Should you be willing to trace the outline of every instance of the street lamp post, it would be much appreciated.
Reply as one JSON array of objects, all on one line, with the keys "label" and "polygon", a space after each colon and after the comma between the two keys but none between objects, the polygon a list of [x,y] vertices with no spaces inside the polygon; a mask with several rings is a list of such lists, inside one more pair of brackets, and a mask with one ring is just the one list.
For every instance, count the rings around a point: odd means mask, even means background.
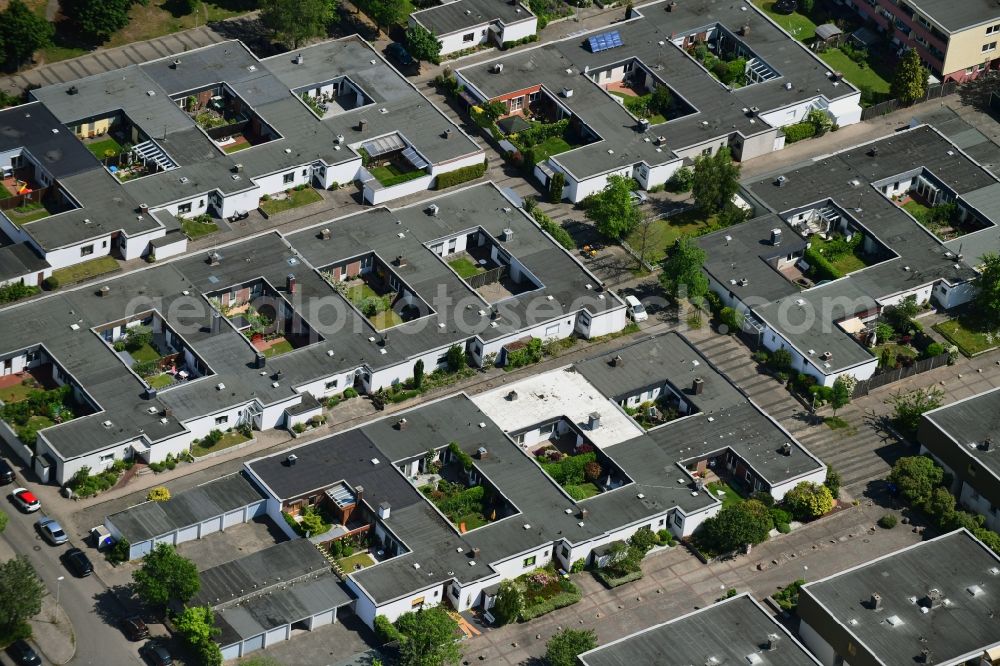
[{"label": "street lamp post", "polygon": [[61,583],[64,579],[64,576],[59,576],[57,579],[57,594],[56,596],[57,606],[60,602]]}]

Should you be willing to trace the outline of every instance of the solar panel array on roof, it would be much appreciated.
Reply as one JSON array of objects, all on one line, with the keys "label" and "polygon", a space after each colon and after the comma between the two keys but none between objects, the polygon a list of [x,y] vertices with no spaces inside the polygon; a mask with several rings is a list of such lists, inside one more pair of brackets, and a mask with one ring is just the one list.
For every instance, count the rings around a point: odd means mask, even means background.
[{"label": "solar panel array on roof", "polygon": [[596,53],[606,50],[622,46],[623,42],[619,31],[612,31],[600,34],[589,38],[588,42],[591,52]]}]

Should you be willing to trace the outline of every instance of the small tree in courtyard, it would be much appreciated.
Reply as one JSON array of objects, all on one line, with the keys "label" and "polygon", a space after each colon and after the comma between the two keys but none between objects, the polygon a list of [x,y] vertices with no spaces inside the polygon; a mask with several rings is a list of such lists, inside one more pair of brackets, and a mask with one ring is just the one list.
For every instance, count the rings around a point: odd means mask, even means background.
[{"label": "small tree in courtyard", "polygon": [[435,64],[439,62],[439,56],[441,48],[441,44],[435,35],[419,24],[414,23],[406,29],[406,40],[409,53],[416,59],[430,62]]},{"label": "small tree in courtyard", "polygon": [[731,153],[728,147],[724,147],[714,155],[704,155],[696,158],[692,183],[692,193],[696,204],[706,216],[717,214],[730,204],[739,187],[740,166],[732,162]]},{"label": "small tree in courtyard", "polygon": [[585,203],[587,218],[593,221],[598,231],[608,239],[617,240],[625,237],[638,225],[643,215],[631,196],[636,184],[632,178],[616,174],[608,177],[608,183],[602,191],[588,197]]},{"label": "small tree in courtyard", "polygon": [[546,645],[545,659],[550,666],[576,666],[578,655],[593,649],[597,647],[596,633],[592,630],[563,629],[549,640]]}]

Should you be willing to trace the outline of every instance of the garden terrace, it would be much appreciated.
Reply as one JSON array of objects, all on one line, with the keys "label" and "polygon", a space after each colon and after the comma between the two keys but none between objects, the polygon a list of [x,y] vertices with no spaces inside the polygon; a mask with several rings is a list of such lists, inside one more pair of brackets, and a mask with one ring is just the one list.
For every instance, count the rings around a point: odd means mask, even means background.
[{"label": "garden terrace", "polygon": [[159,143],[155,141],[120,108],[111,112],[67,123],[68,127],[101,164],[122,183],[145,176],[177,168],[177,163],[170,157]]},{"label": "garden terrace", "polygon": [[[589,442],[581,429],[574,424],[563,419],[552,425],[553,430],[549,440],[541,442],[529,448],[530,454],[550,478],[554,481],[574,500],[580,501],[620,487],[632,482],[628,476],[606,453]],[[521,433],[512,433],[515,438]]]},{"label": "garden terrace", "polygon": [[364,167],[379,183],[383,187],[391,187],[427,175],[428,163],[398,131],[384,136],[364,142],[358,150]]},{"label": "garden terrace", "polygon": [[672,41],[705,67],[710,73],[722,83],[732,88],[737,88],[764,82],[777,78],[781,75],[770,65],[762,59],[739,37],[721,24],[717,24],[706,31],[704,29],[682,36],[675,36]]},{"label": "garden terrace", "polygon": [[[535,116],[524,113],[508,116],[497,123],[498,128],[517,149],[526,164],[533,165],[542,162],[549,157],[595,141],[600,139],[577,119],[562,117],[562,107],[543,106],[537,108],[540,115]],[[544,115],[557,111],[561,117],[557,120],[550,120]],[[539,95],[545,95],[543,90]]]},{"label": "garden terrace", "polygon": [[482,474],[469,456],[463,453],[456,454],[458,447],[451,447],[442,454],[444,460],[439,472],[440,477],[436,482],[420,487],[421,493],[438,508],[461,534],[517,514],[517,510]]},{"label": "garden terrace", "polygon": [[[961,197],[929,168],[922,167],[871,183],[875,188],[901,207],[929,231],[942,241],[949,241],[994,226],[985,216],[974,207],[982,198],[970,193],[971,204]],[[987,211],[991,208],[986,198]]]},{"label": "garden terrace", "polygon": [[157,391],[169,388],[177,384],[213,374],[208,366],[187,342],[172,329],[156,310],[127,319],[102,325],[94,328],[94,332],[112,348],[118,358],[151,388]]},{"label": "garden terrace", "polygon": [[250,104],[225,83],[210,86],[174,95],[170,98],[189,115],[195,123],[212,141],[216,147],[224,153],[229,154],[248,148],[282,138],[280,134],[257,113]]},{"label": "garden terrace", "polygon": [[651,125],[662,124],[694,113],[698,111],[665,82],[636,60],[632,64],[632,68],[621,81],[604,84],[598,83],[606,70],[588,72],[588,76],[610,94],[620,100],[624,107],[639,119],[647,119]]},{"label": "garden terrace", "polygon": [[[246,338],[258,353],[266,357],[277,356],[322,341],[322,337],[297,313],[287,299],[262,277],[229,288],[205,294],[212,306],[224,317]],[[285,294],[295,294],[296,278],[292,273],[286,277]]]},{"label": "garden terrace", "polygon": [[437,239],[426,244],[428,248],[439,257],[485,301],[492,304],[518,295],[539,289],[543,286],[536,277],[500,243],[507,231],[501,232],[501,239],[494,237],[481,226],[459,236]]},{"label": "garden terrace", "polygon": [[379,332],[434,313],[428,304],[401,279],[393,267],[402,268],[407,265],[406,258],[400,254],[390,266],[374,252],[366,255],[331,264],[321,269],[322,276]]},{"label": "garden terrace", "polygon": [[323,82],[297,87],[292,92],[304,102],[312,112],[322,119],[328,118],[368,106],[374,103],[372,97],[365,92],[363,88],[352,80],[349,76],[343,75]]}]

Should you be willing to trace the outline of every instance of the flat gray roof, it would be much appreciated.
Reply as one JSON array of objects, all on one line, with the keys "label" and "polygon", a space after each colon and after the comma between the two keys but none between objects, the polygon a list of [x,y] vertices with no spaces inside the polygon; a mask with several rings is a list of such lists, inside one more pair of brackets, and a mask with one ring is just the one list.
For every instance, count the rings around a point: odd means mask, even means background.
[{"label": "flat gray roof", "polygon": [[1000,13],[996,3],[991,0],[962,0],[958,2],[950,0],[907,0],[911,5],[919,11],[932,19],[950,32],[956,32],[988,22],[1000,22]]},{"label": "flat gray roof", "polygon": [[[885,666],[908,666],[920,660],[921,650],[929,646],[935,663],[946,663],[953,659],[978,657],[983,649],[1000,644],[1000,618],[995,611],[1000,589],[1000,576],[995,572],[1000,563],[1000,558],[964,528],[889,554],[873,561],[803,586],[799,594],[811,596],[838,626],[868,648]],[[941,600],[927,612],[925,600],[931,590],[938,590]],[[868,602],[874,592],[882,597],[881,610],[870,609]],[[970,588],[974,586],[978,588],[974,595]]]},{"label": "flat gray roof", "polygon": [[135,544],[211,519],[263,499],[264,495],[241,473],[235,473],[173,495],[171,499],[161,502],[148,501],[111,515],[107,517],[130,543]]},{"label": "flat gray roof", "polygon": [[[768,666],[801,666],[820,663],[779,623],[758,603],[747,592],[656,626],[651,627],[582,654],[578,657],[583,666],[631,666],[659,664],[693,665],[712,664],[742,664],[757,663]],[[769,636],[777,636],[775,649],[767,650]],[[758,655],[760,662],[750,662],[749,655]]]},{"label": "flat gray roof", "polygon": [[461,30],[486,24],[496,20],[504,24],[509,24],[530,19],[534,17],[527,5],[517,1],[513,2],[496,0],[453,0],[443,4],[414,12],[410,16],[436,36],[444,36]]},{"label": "flat gray roof", "polygon": [[39,256],[31,246],[23,243],[0,246],[0,281],[15,278],[37,272],[41,272],[51,267],[49,263]]},{"label": "flat gray roof", "polygon": [[[931,422],[953,439],[959,448],[1000,478],[1000,411],[1000,389],[992,389],[925,413],[922,417]],[[989,451],[981,450],[980,445],[987,439],[992,439],[992,445]]]},{"label": "flat gray roof", "polygon": [[[726,0],[706,0],[702,2],[680,2],[668,13],[661,2],[635,8],[639,17],[459,69],[458,73],[488,99],[540,85],[604,139],[557,155],[551,159],[580,179],[633,165],[641,160],[655,166],[678,159],[674,151],[738,132],[747,137],[771,130],[766,123],[748,116],[746,109],[757,106],[763,113],[824,95],[829,101],[857,93],[848,83],[831,81],[825,65],[749,3],[733,3]],[[736,35],[743,25],[750,29],[740,39],[781,75],[769,81],[729,91],[672,42],[677,36],[704,29],[718,23]],[[699,112],[651,128],[645,133],[637,131],[637,121],[617,100],[591,79],[596,72],[635,59],[692,105]],[[588,36],[615,30],[621,35],[623,46],[594,53],[587,46]],[[662,135],[667,140],[663,148],[649,139]],[[564,87],[574,91],[569,99],[560,94]],[[493,68],[496,63],[505,65],[500,73]]]}]

